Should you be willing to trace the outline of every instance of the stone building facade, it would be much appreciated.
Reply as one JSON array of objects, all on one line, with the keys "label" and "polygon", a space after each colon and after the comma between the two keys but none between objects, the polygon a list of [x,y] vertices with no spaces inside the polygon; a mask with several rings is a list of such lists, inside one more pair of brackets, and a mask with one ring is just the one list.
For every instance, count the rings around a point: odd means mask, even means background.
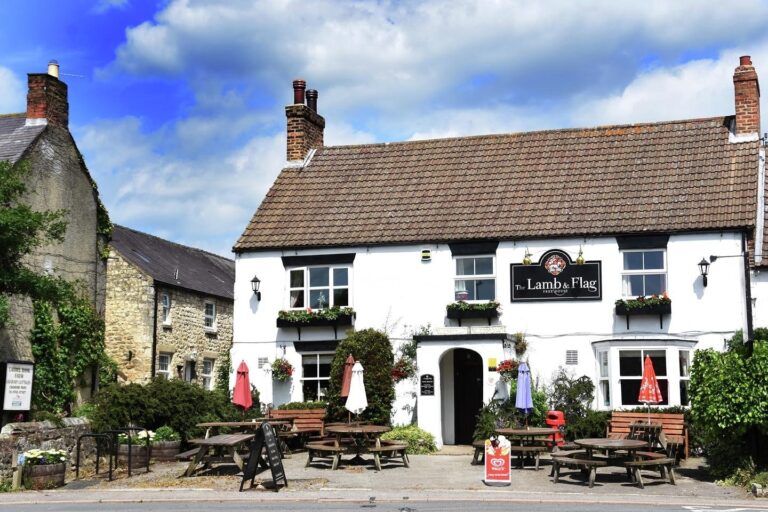
[{"label": "stone building facade", "polygon": [[105,317],[107,351],[119,365],[121,379],[125,382],[146,383],[156,375],[193,381],[207,388],[212,388],[223,355],[228,353],[232,343],[234,263],[230,260],[196,249],[177,244],[120,226],[115,226],[108,260],[106,313]]},{"label": "stone building facade", "polygon": [[[63,241],[38,247],[24,261],[26,266],[38,273],[48,273],[72,282],[78,282],[99,314],[104,314],[106,263],[102,256],[102,250],[106,244],[109,221],[107,213],[100,201],[96,187],[68,127],[68,86],[58,78],[58,65],[51,63],[48,73],[32,73],[28,75],[27,112],[0,115],[0,160],[16,165],[28,165],[29,173],[26,178],[26,191],[21,200],[36,211],[63,211],[67,226]],[[21,360],[33,361],[29,339],[33,323],[32,301],[23,297],[12,297],[10,303],[10,323],[0,329],[0,361]],[[79,389],[81,398],[87,398],[91,389]]]}]

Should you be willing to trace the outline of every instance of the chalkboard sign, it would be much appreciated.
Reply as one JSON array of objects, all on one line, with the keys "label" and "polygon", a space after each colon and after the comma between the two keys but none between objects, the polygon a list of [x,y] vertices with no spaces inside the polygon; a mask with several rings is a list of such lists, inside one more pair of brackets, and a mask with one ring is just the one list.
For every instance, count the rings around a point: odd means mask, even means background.
[{"label": "chalkboard sign", "polygon": [[[243,472],[243,477],[240,487],[241,492],[245,482],[249,480],[252,488],[259,465],[266,468],[267,462],[270,468],[275,492],[279,491],[279,486],[278,482],[282,481],[286,487],[288,484],[281,458],[277,437],[273,427],[268,422],[264,422],[256,432],[255,436],[251,443],[250,452],[250,456],[247,464]],[[266,450],[266,460],[261,454]]]},{"label": "chalkboard sign", "polygon": [[420,379],[420,396],[434,396],[434,376],[430,374],[423,374]]}]

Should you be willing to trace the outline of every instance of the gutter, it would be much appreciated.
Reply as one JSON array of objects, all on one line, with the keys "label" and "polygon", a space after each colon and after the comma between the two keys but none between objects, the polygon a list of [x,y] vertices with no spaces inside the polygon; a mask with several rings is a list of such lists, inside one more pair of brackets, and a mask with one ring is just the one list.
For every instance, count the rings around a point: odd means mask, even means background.
[{"label": "gutter", "polygon": [[745,344],[747,348],[747,357],[751,357],[753,352],[754,338],[752,309],[751,286],[751,274],[749,262],[749,255],[747,241],[747,233],[742,233],[742,249],[744,266],[746,318],[746,323]]},{"label": "gutter", "polygon": [[151,365],[151,379],[154,379],[156,375],[156,361],[157,339],[157,311],[158,301],[157,282],[153,280],[154,289],[153,308],[153,332],[152,336]]}]

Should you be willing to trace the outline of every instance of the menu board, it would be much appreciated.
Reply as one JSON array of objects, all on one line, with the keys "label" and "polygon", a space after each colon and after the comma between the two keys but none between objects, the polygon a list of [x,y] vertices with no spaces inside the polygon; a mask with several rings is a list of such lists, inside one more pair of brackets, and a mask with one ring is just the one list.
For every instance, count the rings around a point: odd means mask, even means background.
[{"label": "menu board", "polygon": [[18,362],[7,362],[5,367],[3,410],[10,411],[26,411],[30,410],[34,367],[34,363]]},{"label": "menu board", "polygon": [[[277,436],[272,425],[265,421],[257,431],[250,448],[250,456],[247,464],[243,472],[243,477],[240,487],[241,492],[245,482],[250,480],[250,484],[252,487],[258,470],[258,466],[266,467],[267,462],[270,468],[275,492],[279,490],[278,482],[282,481],[286,487],[288,484],[284,469],[278,444]],[[262,455],[266,451],[266,458]]]}]

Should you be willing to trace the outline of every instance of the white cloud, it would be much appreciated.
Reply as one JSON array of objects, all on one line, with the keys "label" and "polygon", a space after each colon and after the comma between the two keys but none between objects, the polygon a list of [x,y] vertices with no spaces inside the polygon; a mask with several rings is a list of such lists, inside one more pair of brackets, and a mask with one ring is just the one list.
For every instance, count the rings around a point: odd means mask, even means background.
[{"label": "white cloud", "polygon": [[26,106],[25,101],[26,95],[26,88],[23,83],[10,69],[0,66],[0,112],[7,113],[26,112]]}]

